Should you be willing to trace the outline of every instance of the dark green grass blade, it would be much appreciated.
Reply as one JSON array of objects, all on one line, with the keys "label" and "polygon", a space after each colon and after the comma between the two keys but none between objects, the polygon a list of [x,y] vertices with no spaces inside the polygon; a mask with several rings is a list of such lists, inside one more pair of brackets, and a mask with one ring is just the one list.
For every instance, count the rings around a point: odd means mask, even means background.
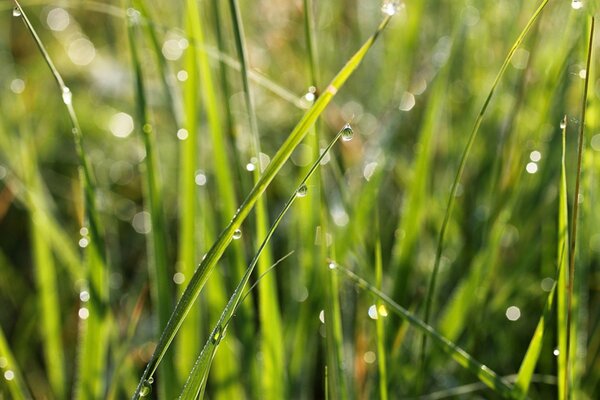
[{"label": "dark green grass blade", "polygon": [[441,335],[433,328],[401,306],[396,303],[392,299],[362,278],[346,268],[332,261],[330,264],[330,268],[343,274],[361,288],[369,292],[388,305],[390,309],[427,337],[466,370],[472,373],[483,383],[489,388],[501,396],[507,398],[512,398],[512,387],[493,371],[488,367],[482,364],[461,348]]},{"label": "dark green grass blade", "polygon": [[[497,87],[507,68],[515,52],[519,47],[527,34],[536,21],[547,4],[549,0],[543,0],[530,19],[513,44],[507,55],[497,75],[477,117],[462,154],[458,169],[454,179],[447,203],[446,210],[438,238],[433,269],[430,278],[425,303],[424,321],[428,323],[430,319],[435,292],[436,284],[445,238],[457,191],[470,152],[486,112]],[[426,344],[427,336],[423,336],[423,341],[421,347],[422,360],[425,356]]]},{"label": "dark green grass blade", "polygon": [[580,185],[581,180],[584,137],[589,85],[591,72],[590,71],[592,56],[595,22],[595,18],[592,16],[589,33],[585,79],[581,105],[581,115],[578,139],[577,159],[575,187],[573,197],[573,208],[571,220],[570,245],[569,252],[569,275],[567,285],[567,306],[566,335],[566,359],[565,376],[561,377],[564,382],[564,391],[566,399],[571,398],[570,383],[570,371],[572,360],[575,356],[572,351],[575,343],[571,344],[573,313],[573,295],[575,283],[575,259],[579,205]]},{"label": "dark green grass blade", "polygon": [[147,384],[146,380],[153,375],[162,359],[186,315],[189,311],[217,262],[231,241],[234,231],[239,228],[258,199],[266,189],[295,149],[304,138],[313,124],[345,82],[350,77],[389,22],[390,18],[385,17],[375,32],[351,58],[330,83],[325,92],[320,96],[311,109],[307,111],[277,152],[265,170],[259,181],[251,191],[228,225],[211,248],[191,279],[183,295],[175,308],[167,326],[163,332],[160,339],[134,394],[132,399],[138,399],[143,386]]},{"label": "dark green grass blade", "polygon": [[191,399],[195,399],[204,389],[209,371],[211,362],[224,335],[228,324],[235,313],[243,297],[244,289],[248,283],[251,275],[258,263],[259,259],[281,221],[287,212],[298,197],[298,190],[304,186],[320,165],[320,163],[342,134],[342,130],[340,130],[321,155],[313,164],[309,171],[304,177],[293,194],[289,197],[282,210],[275,220],[267,233],[256,254],[249,265],[242,279],[236,288],[227,305],[221,315],[193,368],[179,398],[184,400]]},{"label": "dark green grass blade", "polygon": [[89,234],[89,243],[86,248],[87,268],[87,282],[90,298],[86,305],[90,315],[80,323],[80,343],[77,385],[75,391],[76,398],[103,398],[104,388],[103,380],[109,336],[108,297],[108,270],[105,253],[104,238],[96,205],[96,186],[89,161],[84,149],[82,132],[75,112],[73,107],[72,94],[56,68],[37,33],[19,3],[14,1],[26,26],[29,31],[56,81],[60,91],[70,119],[77,154],[79,159],[81,183],[83,188],[85,221]]},{"label": "dark green grass blade", "polygon": [[[150,214],[151,228],[147,244],[149,257],[149,272],[153,305],[157,311],[157,331],[162,331],[167,325],[172,307],[172,298],[173,294],[170,275],[168,270],[167,247],[167,234],[165,222],[162,188],[155,134],[149,118],[149,111],[147,107],[146,94],[143,75],[138,52],[138,42],[136,36],[137,23],[131,18],[128,22],[128,36],[134,73],[137,110],[137,120],[145,151],[145,156],[142,171],[144,182],[144,199],[145,207]],[[160,370],[159,388],[163,398],[174,398],[177,382],[172,356],[169,352]]]}]

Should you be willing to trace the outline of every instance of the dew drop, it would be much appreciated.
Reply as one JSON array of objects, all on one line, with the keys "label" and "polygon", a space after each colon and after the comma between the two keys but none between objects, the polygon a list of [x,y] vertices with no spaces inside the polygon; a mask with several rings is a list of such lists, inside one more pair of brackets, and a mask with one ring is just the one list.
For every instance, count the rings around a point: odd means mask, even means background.
[{"label": "dew drop", "polygon": [[150,395],[152,391],[152,388],[153,378],[150,378],[145,381],[144,381],[140,390],[140,397],[146,397]]},{"label": "dew drop", "polygon": [[342,129],[342,138],[344,141],[348,141],[352,140],[354,133],[353,129],[352,128],[348,122]]},{"label": "dew drop", "polygon": [[241,238],[242,236],[242,231],[240,229],[236,229],[234,232],[232,237],[236,240]]},{"label": "dew drop", "polygon": [[553,355],[556,356],[558,356],[560,353],[558,349],[554,349],[553,351]]},{"label": "dew drop", "polygon": [[72,94],[71,90],[67,87],[65,86],[62,91],[62,98],[64,103],[68,105],[72,103]]},{"label": "dew drop", "polygon": [[336,263],[332,261],[328,264],[329,269],[334,270],[337,268]]},{"label": "dew drop", "polygon": [[20,17],[22,14],[21,10],[17,7],[14,7],[12,13],[13,17]]},{"label": "dew drop", "polygon": [[560,129],[565,129],[567,125],[567,121],[566,116],[561,120],[560,125]]},{"label": "dew drop", "polygon": [[212,334],[211,339],[212,344],[217,345],[222,340],[223,336],[223,331],[221,326],[219,325]]},{"label": "dew drop", "polygon": [[298,189],[296,193],[296,196],[302,198],[300,197],[304,197],[307,195],[308,189],[306,185],[307,184],[302,184]]},{"label": "dew drop", "polygon": [[396,14],[400,9],[403,5],[402,1],[398,0],[385,0],[381,8],[382,12],[387,15],[392,16]]},{"label": "dew drop", "polygon": [[584,5],[582,0],[572,0],[571,6],[574,10],[578,10],[584,7],[582,6]]}]

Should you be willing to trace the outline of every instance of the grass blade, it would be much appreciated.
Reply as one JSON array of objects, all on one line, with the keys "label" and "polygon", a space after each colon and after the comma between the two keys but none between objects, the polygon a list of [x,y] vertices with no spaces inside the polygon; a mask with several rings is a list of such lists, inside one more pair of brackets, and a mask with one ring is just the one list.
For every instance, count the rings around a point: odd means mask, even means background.
[{"label": "grass blade", "polygon": [[392,299],[362,278],[346,268],[332,261],[329,265],[330,269],[342,273],[361,288],[369,292],[389,306],[391,310],[405,320],[416,329],[429,338],[447,354],[453,358],[458,364],[475,375],[484,384],[498,394],[506,398],[512,398],[512,387],[507,383],[498,375],[488,367],[482,364],[461,348],[441,335],[433,328],[401,306],[392,300]]},{"label": "grass blade", "polygon": [[[385,349],[385,339],[384,318],[376,318],[376,328],[377,334],[376,338],[377,344],[377,356],[379,372],[379,398],[382,400],[388,400],[387,379],[386,354]],[[375,283],[377,288],[381,290],[383,269],[382,262],[382,250],[380,228],[380,218],[378,210],[376,216],[376,232],[375,255]],[[379,314],[379,311],[383,305],[382,301],[377,301],[377,311]]]},{"label": "grass blade", "polygon": [[[547,4],[549,0],[543,0],[529,20],[513,44],[506,57],[497,75],[477,117],[462,154],[458,169],[452,185],[450,193],[448,198],[446,210],[438,238],[434,263],[433,270],[430,277],[425,303],[424,321],[428,324],[431,314],[433,301],[435,297],[436,282],[439,270],[446,232],[452,211],[459,183],[466,165],[467,160],[476,137],[486,112],[496,89],[508,66],[515,52],[519,47],[527,34],[536,21]],[[421,358],[424,362],[427,336],[423,336],[421,348]]]},{"label": "grass blade", "polygon": [[86,230],[89,234],[89,242],[86,248],[87,268],[87,281],[90,297],[85,306],[89,312],[87,318],[81,321],[80,326],[79,376],[75,393],[76,398],[99,398],[104,396],[104,384],[103,380],[109,336],[109,320],[107,316],[108,302],[108,269],[105,252],[104,238],[96,206],[96,186],[89,161],[84,149],[82,132],[72,103],[72,93],[65,83],[50,57],[36,31],[18,1],[14,1],[22,19],[33,38],[44,59],[57,83],[70,120],[77,153],[80,165],[80,174],[84,198],[84,210]]},{"label": "grass blade", "polygon": [[[167,325],[172,307],[172,297],[171,278],[168,270],[167,253],[167,235],[165,223],[161,181],[153,127],[150,122],[147,106],[143,76],[137,48],[135,22],[132,17],[128,22],[128,34],[135,79],[135,87],[137,110],[137,120],[140,127],[146,155],[143,162],[144,188],[144,197],[145,207],[150,214],[151,226],[149,239],[147,243],[150,263],[149,272],[153,302],[157,310],[157,331],[162,331]],[[159,389],[163,398],[173,398],[176,385],[176,378],[172,356],[169,354],[165,359],[160,371]]]},{"label": "grass blade", "polygon": [[211,362],[225,333],[228,324],[235,313],[240,303],[243,299],[242,295],[253,271],[258,263],[259,259],[281,221],[287,212],[298,197],[298,193],[304,186],[320,165],[320,163],[342,134],[343,130],[340,130],[320,156],[313,164],[308,172],[304,177],[298,187],[288,199],[280,213],[274,221],[255,255],[221,315],[193,368],[184,387],[180,396],[181,400],[195,399],[204,389],[209,371]]},{"label": "grass blade", "polygon": [[570,383],[569,370],[571,367],[571,360],[575,355],[572,351],[571,336],[572,334],[573,294],[575,274],[575,258],[579,204],[580,186],[582,167],[583,148],[588,95],[593,44],[595,22],[595,18],[592,17],[590,26],[588,47],[587,51],[586,72],[581,107],[581,119],[578,140],[576,175],[571,222],[569,258],[569,275],[567,283],[567,317],[565,329],[566,329],[566,342],[565,347],[566,359],[565,374],[562,378],[564,382],[564,398],[570,398]]},{"label": "grass blade", "polygon": [[311,109],[307,111],[282,145],[265,170],[259,181],[251,191],[228,225],[211,248],[191,279],[186,289],[178,303],[162,335],[133,396],[133,399],[139,399],[141,389],[148,384],[147,380],[153,375],[162,359],[186,315],[189,311],[219,259],[231,241],[234,233],[239,227],[259,198],[291,155],[293,151],[304,138],[313,124],[345,82],[350,77],[389,22],[390,16],[384,18],[374,33],[352,57],[333,79],[325,91],[317,100]]}]

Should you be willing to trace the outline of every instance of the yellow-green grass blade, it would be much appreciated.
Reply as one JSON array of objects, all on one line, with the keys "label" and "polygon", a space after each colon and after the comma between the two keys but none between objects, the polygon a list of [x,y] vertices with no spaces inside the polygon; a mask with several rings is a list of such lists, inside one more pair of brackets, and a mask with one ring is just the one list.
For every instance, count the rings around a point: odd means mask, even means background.
[{"label": "yellow-green grass blade", "polygon": [[[385,339],[384,318],[377,318],[376,323],[376,328],[377,334],[376,338],[377,344],[377,357],[379,373],[379,398],[382,400],[388,400],[387,377],[386,355],[385,344]],[[375,253],[375,260],[374,264],[375,268],[375,286],[381,291],[382,283],[383,270],[380,220],[380,216],[378,211],[376,211],[376,230]],[[378,315],[384,306],[382,301],[377,301],[377,309]]]},{"label": "yellow-green grass blade", "polygon": [[[26,384],[20,369],[12,352],[2,328],[0,326],[0,398],[4,394],[10,395],[13,400],[28,400],[33,398]],[[8,390],[8,394],[4,391]]]},{"label": "yellow-green grass blade", "polygon": [[489,388],[502,397],[507,398],[512,398],[512,387],[487,366],[482,364],[464,350],[451,341],[446,338],[433,328],[401,306],[374,286],[353,272],[331,260],[329,268],[342,274],[355,283],[358,287],[367,291],[382,301],[393,311],[421,333],[427,336],[433,343],[441,348],[445,353],[451,357],[462,367],[472,373],[483,383]]},{"label": "yellow-green grass blade", "polygon": [[279,149],[263,173],[259,181],[253,188],[228,225],[218,238],[192,277],[185,291],[175,308],[167,326],[163,332],[155,350],[141,378],[133,398],[137,400],[140,396],[140,390],[148,384],[147,379],[154,374],[183,321],[219,259],[231,241],[234,233],[246,218],[258,199],[266,189],[295,149],[307,134],[310,128],[329,103],[356,69],[367,53],[389,22],[390,16],[384,18],[374,33],[349,60],[333,79],[323,93],[317,100],[311,109],[307,111]]},{"label": "yellow-green grass blade", "polygon": [[572,376],[569,371],[576,356],[575,351],[577,344],[571,337],[576,337],[575,330],[575,324],[573,323],[574,299],[576,252],[580,188],[582,169],[583,149],[587,106],[590,77],[590,71],[594,38],[595,18],[591,16],[591,23],[589,29],[589,33],[586,62],[586,71],[581,104],[581,112],[578,141],[576,171],[574,192],[573,197],[573,209],[571,219],[570,231],[569,262],[569,274],[567,284],[567,304],[566,308],[567,316],[565,328],[566,332],[566,339],[565,350],[566,354],[565,367],[565,375],[560,377],[564,383],[564,399],[570,399],[572,394],[570,388]]},{"label": "yellow-green grass blade", "polygon": [[15,0],[16,7],[22,19],[33,38],[52,74],[57,83],[70,120],[77,153],[80,165],[80,174],[84,200],[84,211],[86,228],[89,234],[89,242],[86,248],[87,274],[87,284],[90,297],[86,305],[88,312],[88,317],[80,322],[80,345],[78,365],[78,377],[75,392],[75,398],[98,398],[103,396],[104,390],[104,375],[108,342],[109,319],[108,314],[108,269],[105,252],[104,239],[96,205],[96,186],[89,161],[84,149],[82,132],[73,105],[72,93],[65,83],[44,46],[36,31],[19,3]]},{"label": "yellow-green grass blade", "polygon": [[[435,295],[436,281],[438,276],[445,238],[457,191],[467,160],[476,137],[490,103],[499,84],[515,52],[521,44],[529,31],[538,19],[549,0],[543,0],[531,17],[513,44],[492,84],[491,88],[476,119],[461,156],[458,169],[454,178],[448,199],[445,213],[438,237],[433,268],[429,281],[425,303],[424,321],[428,324],[431,314]],[[427,336],[423,336],[421,348],[422,360],[425,356],[426,344]]]},{"label": "yellow-green grass blade", "polygon": [[[44,353],[44,359],[50,383],[54,396],[60,399],[67,397],[64,354],[62,339],[61,309],[57,281],[57,272],[51,248],[51,244],[46,236],[42,225],[44,220],[38,216],[43,211],[40,209],[33,209],[30,214],[31,244],[35,269],[36,283],[38,292],[39,308],[41,312],[40,330]],[[23,143],[22,159],[28,186],[32,192],[39,192],[41,187],[38,172],[37,151],[31,137],[26,133]]]},{"label": "yellow-green grass blade", "polygon": [[[180,395],[180,399],[184,400],[197,398],[199,394],[203,393],[206,384],[211,362],[225,333],[230,320],[231,320],[244,297],[243,296],[244,290],[247,285],[252,273],[256,267],[263,252],[280,223],[283,218],[296,200],[303,196],[298,196],[298,192],[306,185],[306,183],[319,167],[322,160],[337,141],[342,133],[341,129],[334,138],[328,145],[325,150],[313,164],[296,189],[290,196],[270,228],[245,273],[228,302],[196,362]],[[261,275],[261,280],[267,275]]]},{"label": "yellow-green grass blade", "polygon": [[[167,235],[165,222],[163,197],[155,135],[150,119],[146,98],[144,79],[138,53],[137,24],[133,18],[128,21],[128,33],[132,63],[134,73],[137,110],[137,120],[145,151],[145,156],[142,168],[145,206],[150,215],[151,226],[147,245],[149,257],[149,272],[153,305],[157,311],[157,331],[162,331],[167,326],[172,307],[172,298],[173,294],[167,259]],[[174,398],[177,382],[172,353],[168,353],[160,370],[159,390],[162,398]]]},{"label": "yellow-green grass blade", "polygon": [[[276,283],[274,274],[268,274],[264,278],[258,290],[258,307],[260,326],[260,342],[263,364],[259,367],[262,380],[262,392],[267,393],[274,398],[285,398],[286,377],[284,363],[283,337]],[[241,78],[243,86],[245,104],[253,143],[252,150],[258,162],[258,166],[253,172],[253,183],[256,184],[264,167],[261,160],[261,148],[258,124],[253,96],[249,83],[249,66],[242,19],[237,0],[229,0],[234,31],[234,37],[241,69]],[[260,197],[255,206],[255,242],[257,246],[266,236],[268,229],[268,218],[266,197]],[[260,276],[267,271],[272,263],[270,246],[264,246],[263,251],[263,256],[258,259],[257,272]]]}]

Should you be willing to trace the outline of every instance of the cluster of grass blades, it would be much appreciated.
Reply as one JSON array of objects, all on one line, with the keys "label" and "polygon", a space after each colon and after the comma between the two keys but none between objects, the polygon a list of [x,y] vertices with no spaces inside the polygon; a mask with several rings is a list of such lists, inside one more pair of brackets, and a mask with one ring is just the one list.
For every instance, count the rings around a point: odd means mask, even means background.
[{"label": "cluster of grass blades", "polygon": [[[302,1],[302,5],[187,0],[180,3],[127,0],[116,6],[88,1],[57,6],[34,2],[23,7],[17,0],[0,4],[14,22],[0,34],[0,56],[15,60],[0,68],[0,84],[12,93],[0,92],[0,223],[16,232],[0,238],[0,301],[8,305],[0,315],[0,398],[159,398],[439,399],[452,397],[593,399],[600,387],[597,266],[600,252],[600,220],[592,205],[600,190],[597,183],[600,122],[595,21],[600,8],[591,2],[541,0],[511,8],[501,4],[385,0],[382,4]],[[105,117],[130,108],[113,137],[104,133]],[[79,50],[97,61],[73,68],[60,52],[62,44],[72,61]],[[119,79],[110,89],[84,90],[87,84],[103,88],[107,64]],[[48,112],[39,105],[41,91],[47,91]],[[83,25],[86,12],[99,17]],[[49,89],[52,76],[59,90]]]}]

